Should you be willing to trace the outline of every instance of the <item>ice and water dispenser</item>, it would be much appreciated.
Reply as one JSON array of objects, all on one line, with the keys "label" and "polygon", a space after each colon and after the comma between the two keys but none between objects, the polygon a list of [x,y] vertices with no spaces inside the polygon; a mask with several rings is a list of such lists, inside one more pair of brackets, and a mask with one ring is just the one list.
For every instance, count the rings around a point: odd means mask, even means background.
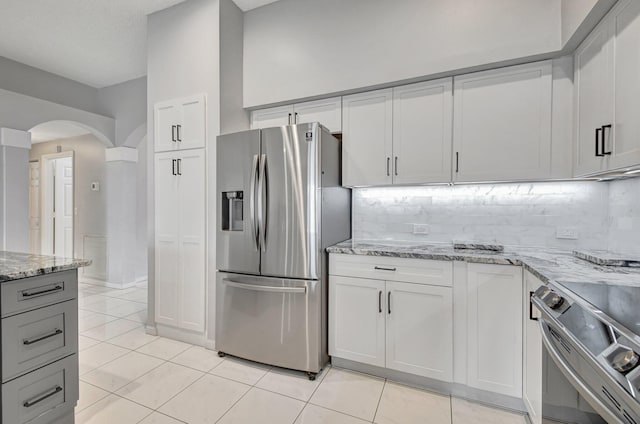
[{"label": "ice and water dispenser", "polygon": [[222,193],[222,230],[229,231],[243,231],[243,191],[228,191]]}]

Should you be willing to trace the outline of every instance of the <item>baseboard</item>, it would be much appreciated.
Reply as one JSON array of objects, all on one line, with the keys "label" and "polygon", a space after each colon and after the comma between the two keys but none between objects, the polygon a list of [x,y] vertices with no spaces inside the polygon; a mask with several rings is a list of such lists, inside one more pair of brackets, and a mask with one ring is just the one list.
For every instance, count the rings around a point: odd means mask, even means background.
[{"label": "baseboard", "polygon": [[135,279],[134,284],[137,286],[148,283],[148,277],[146,274],[145,276],[139,277]]},{"label": "baseboard", "polygon": [[183,342],[188,343],[199,346],[207,347],[207,341],[205,333],[195,332],[188,330],[177,328],[156,323],[157,333],[158,336],[164,337]]},{"label": "baseboard", "polygon": [[156,325],[146,324],[145,327],[145,333],[153,336],[157,336],[158,335],[158,331]]},{"label": "baseboard", "polygon": [[[78,279],[82,282],[103,287],[117,289],[125,289],[129,288],[134,287],[142,283],[137,280],[125,283],[112,283],[105,280],[101,280],[89,277],[82,276]],[[143,282],[147,280],[145,278]]]},{"label": "baseboard", "polygon": [[436,392],[438,393],[476,402],[522,414],[526,413],[525,405],[522,399],[472,388],[462,384],[445,382],[429,378],[361,363],[344,359],[332,357],[331,360],[332,366],[364,373],[394,381],[411,386]]}]

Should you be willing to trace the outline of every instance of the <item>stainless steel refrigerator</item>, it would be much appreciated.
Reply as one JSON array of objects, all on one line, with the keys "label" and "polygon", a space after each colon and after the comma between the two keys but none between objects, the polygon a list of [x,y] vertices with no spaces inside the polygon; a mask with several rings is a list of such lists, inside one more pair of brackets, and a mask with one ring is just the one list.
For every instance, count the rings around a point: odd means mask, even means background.
[{"label": "stainless steel refrigerator", "polygon": [[341,187],[341,143],[317,122],[248,131],[219,136],[217,140],[217,223],[216,347],[219,352],[267,364],[304,371],[313,379],[328,361],[327,344],[327,311],[328,263],[325,248],[350,237],[350,223],[351,191]]}]

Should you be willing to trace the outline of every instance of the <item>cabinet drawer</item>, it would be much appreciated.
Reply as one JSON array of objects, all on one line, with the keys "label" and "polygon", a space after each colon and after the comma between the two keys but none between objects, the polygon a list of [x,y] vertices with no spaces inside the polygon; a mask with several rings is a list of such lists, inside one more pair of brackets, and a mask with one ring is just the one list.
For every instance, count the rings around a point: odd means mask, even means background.
[{"label": "cabinet drawer", "polygon": [[78,400],[78,362],[77,355],[73,355],[25,375],[2,385],[2,422],[14,424],[44,424],[49,423],[73,410]]},{"label": "cabinet drawer", "polygon": [[49,362],[77,352],[78,338],[78,311],[77,300],[73,300],[15,315],[2,320],[2,381],[5,382],[29,371],[42,366]]},{"label": "cabinet drawer", "polygon": [[17,280],[0,284],[2,316],[3,317],[71,299],[77,298],[77,270],[66,271],[48,274],[40,276]]},{"label": "cabinet drawer", "polygon": [[449,261],[443,261],[374,256],[369,256],[342,254],[331,254],[329,268],[330,275],[338,275],[351,277],[377,279],[442,286],[452,286],[453,278],[453,263]]}]

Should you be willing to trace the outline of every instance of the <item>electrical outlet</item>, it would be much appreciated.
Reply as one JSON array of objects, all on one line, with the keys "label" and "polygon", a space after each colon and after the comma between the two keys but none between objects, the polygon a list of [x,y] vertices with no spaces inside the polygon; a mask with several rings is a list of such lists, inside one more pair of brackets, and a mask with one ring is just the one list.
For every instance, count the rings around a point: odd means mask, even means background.
[{"label": "electrical outlet", "polygon": [[413,224],[413,234],[418,234],[425,235],[429,233],[429,226],[425,224]]},{"label": "electrical outlet", "polygon": [[576,228],[570,227],[557,227],[556,232],[556,238],[559,239],[567,239],[574,240],[578,239],[578,232]]}]

